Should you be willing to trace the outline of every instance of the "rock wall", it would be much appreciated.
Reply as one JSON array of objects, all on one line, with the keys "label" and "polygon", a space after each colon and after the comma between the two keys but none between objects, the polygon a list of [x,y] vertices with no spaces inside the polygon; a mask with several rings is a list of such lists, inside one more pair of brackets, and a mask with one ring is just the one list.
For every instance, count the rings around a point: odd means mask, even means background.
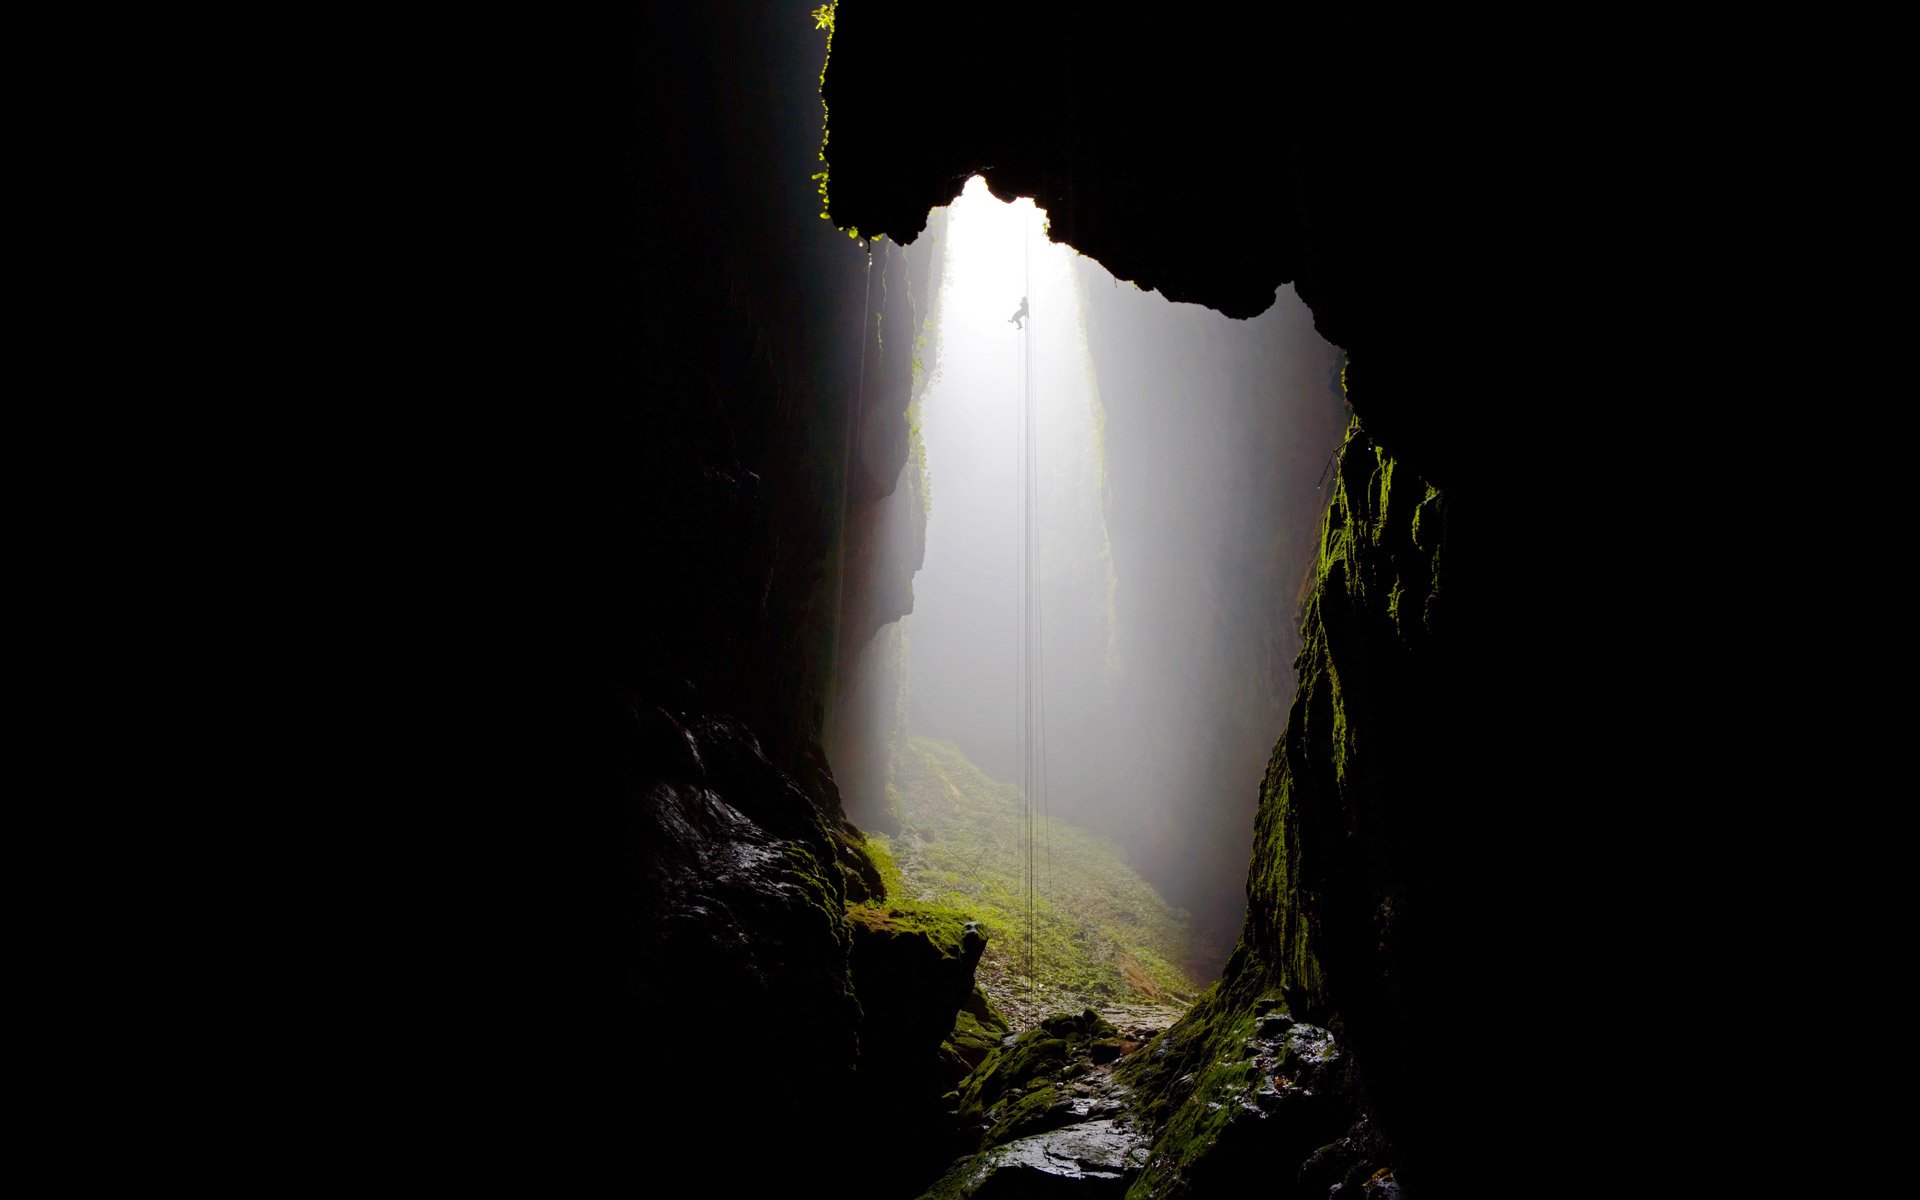
[{"label": "rock wall", "polygon": [[[1314,584],[1303,615],[1297,691],[1262,784],[1245,929],[1220,983],[1137,1071],[1164,1125],[1141,1196],[1204,1194],[1198,1182],[1275,1178],[1282,1195],[1310,1195],[1308,1161],[1369,1113],[1399,1145],[1391,1149],[1373,1133],[1366,1161],[1379,1169],[1403,1159],[1418,1182],[1429,1154],[1447,1152],[1434,1103],[1450,1084],[1452,1047],[1433,1035],[1430,1002],[1449,993],[1428,957],[1435,944],[1418,924],[1445,874],[1450,841],[1435,831],[1446,805],[1431,775],[1455,729],[1435,708],[1447,694],[1448,592],[1445,567],[1446,496],[1380,450],[1356,423],[1350,426],[1321,535]],[[1276,1124],[1267,1139],[1251,1138],[1238,1124],[1267,1122],[1276,1105],[1219,1104],[1219,1079],[1239,1081],[1248,1031],[1275,1012],[1326,1027],[1359,1055],[1365,1070],[1320,1082],[1320,1137]],[[1293,1147],[1278,1155],[1275,1138]]]},{"label": "rock wall", "polygon": [[[490,537],[464,600],[490,617],[464,638],[464,654],[511,702],[470,761],[502,764],[472,805],[498,817],[501,847],[475,858],[481,878],[449,906],[472,913],[474,895],[501,896],[499,918],[483,922],[461,1010],[489,1013],[448,1052],[470,1070],[476,1160],[515,1157],[528,1183],[648,1178],[665,1147],[724,1177],[720,1194],[769,1194],[835,1133],[843,1113],[901,1071],[864,1007],[846,905],[879,894],[822,746],[841,645],[857,645],[910,604],[912,556],[890,550],[906,463],[913,333],[930,281],[925,248],[866,247],[817,217],[818,76],[825,39],[804,16],[772,24],[754,4],[646,5],[568,32],[525,118],[544,169],[492,184],[521,204],[504,220],[535,249],[512,269],[514,315],[474,360],[496,367],[471,393],[501,400],[505,418],[454,504],[486,503]],[[922,1016],[947,1030],[968,989],[959,985]],[[939,1037],[914,1051],[939,1061]]]},{"label": "rock wall", "polygon": [[[1434,380],[1484,377],[1484,338],[1462,335],[1529,290],[1539,261],[1505,249],[1545,230],[1546,213],[1518,208],[1516,198],[1562,182],[1570,165],[1543,157],[1510,102],[1533,87],[1546,61],[1488,63],[1481,31],[1454,15],[1420,14],[1377,30],[1362,15],[1301,5],[1172,14],[1134,22],[1071,0],[1029,5],[1016,27],[872,0],[844,0],[836,6],[835,54],[822,83],[830,114],[829,200],[835,223],[907,241],[978,172],[1001,198],[1031,197],[1051,214],[1052,233],[1127,281],[1240,318],[1265,311],[1278,287],[1292,281],[1326,338],[1352,355],[1351,400],[1375,431],[1430,477],[1450,481],[1497,460],[1501,432],[1526,397],[1489,387],[1472,406],[1432,402]],[[1581,97],[1561,113],[1569,124],[1584,119],[1598,97]]]}]

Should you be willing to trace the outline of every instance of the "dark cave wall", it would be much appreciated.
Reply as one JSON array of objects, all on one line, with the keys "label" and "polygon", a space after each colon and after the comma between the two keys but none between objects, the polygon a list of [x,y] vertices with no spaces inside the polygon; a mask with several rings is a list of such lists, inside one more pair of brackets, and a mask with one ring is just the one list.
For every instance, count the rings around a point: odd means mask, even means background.
[{"label": "dark cave wall", "polygon": [[[858,448],[873,500],[861,509],[851,544],[838,663],[825,742],[839,777],[846,808],[866,828],[890,832],[895,818],[886,791],[892,749],[905,735],[903,629],[893,623],[913,609],[913,575],[923,563],[930,498],[923,451],[911,426],[911,415],[934,374],[934,330],[944,257],[938,242],[945,214],[936,215],[931,232],[906,249],[882,241],[876,253],[889,268],[874,281],[881,294],[875,332],[876,386],[883,397],[907,396],[907,403],[878,413],[869,442]],[[884,491],[878,480],[891,479]]]},{"label": "dark cave wall", "polygon": [[1303,616],[1298,690],[1262,785],[1246,934],[1266,977],[1298,1012],[1336,1023],[1365,1065],[1372,1109],[1399,1144],[1413,1179],[1459,1177],[1432,1165],[1433,1155],[1458,1155],[1460,1130],[1443,1116],[1452,1072],[1443,1044],[1428,1033],[1431,1014],[1406,1001],[1459,994],[1474,983],[1473,952],[1482,935],[1469,924],[1440,933],[1431,923],[1473,910],[1456,904],[1466,890],[1449,875],[1472,848],[1460,842],[1444,785],[1455,739],[1472,732],[1455,707],[1458,658],[1468,656],[1448,618],[1458,598],[1445,569],[1447,497],[1380,450],[1356,423],[1350,430],[1322,531],[1314,587]]},{"label": "dark cave wall", "polygon": [[[730,1195],[773,1189],[796,1158],[833,1136],[838,1115],[897,1067],[862,1051],[862,988],[843,907],[878,890],[822,747],[837,661],[835,635],[855,646],[911,603],[912,545],[886,536],[899,521],[914,329],[930,275],[925,248],[863,247],[821,219],[812,180],[821,131],[817,81],[825,37],[799,9],[790,23],[768,22],[760,5],[660,5],[595,24],[593,38],[566,40],[564,114],[539,130],[549,172],[518,182],[532,198],[518,217],[548,240],[525,270],[527,294],[545,298],[534,321],[499,338],[501,376],[487,382],[530,414],[502,431],[525,468],[493,483],[515,491],[502,535],[526,546],[515,620],[543,630],[535,681],[516,690],[552,743],[525,774],[495,780],[528,867],[514,871],[513,937],[538,967],[510,982],[507,1023],[526,1052],[499,1072],[500,1110],[517,1114],[511,1145],[568,1147],[535,1176],[646,1176],[659,1149],[716,1154],[747,1126],[755,1152],[728,1164]],[[739,1126],[716,1118],[744,1101]]]},{"label": "dark cave wall", "polygon": [[1135,1079],[1163,1131],[1140,1196],[1187,1196],[1269,1180],[1277,1195],[1310,1195],[1318,1143],[1288,1143],[1286,1128],[1252,1137],[1247,1117],[1214,1095],[1215,1077],[1235,1078],[1247,1032],[1274,1011],[1330,1029],[1355,1060],[1352,1076],[1322,1081],[1341,1124],[1364,1114],[1345,1136],[1417,1195],[1500,1191],[1539,1145],[1513,1144],[1538,1134],[1522,1108],[1540,1081],[1543,1046],[1526,1016],[1488,1016],[1489,1044],[1458,1036],[1458,1011],[1505,1008],[1516,965],[1503,956],[1532,950],[1511,912],[1513,897],[1533,893],[1531,868],[1484,852],[1486,793],[1461,789],[1479,766],[1463,749],[1484,735],[1484,704],[1500,687],[1477,672],[1499,669],[1483,656],[1486,630],[1467,614],[1486,602],[1470,536],[1462,547],[1455,502],[1381,449],[1355,420],[1340,452],[1301,623],[1297,690],[1261,784],[1244,931],[1220,981],[1145,1060]]},{"label": "dark cave wall", "polygon": [[933,238],[923,238],[910,248],[883,241],[875,246],[869,304],[872,322],[862,390],[874,403],[863,415],[853,450],[854,500],[843,602],[841,658],[853,656],[885,625],[912,611],[912,574],[918,569],[924,550],[926,512],[917,467],[909,471],[912,452],[907,409],[916,389],[915,363],[922,353],[919,339],[938,290],[940,257]]},{"label": "dark cave wall", "polygon": [[1292,5],[1185,13],[1127,22],[1081,2],[1028,5],[1014,27],[869,0],[848,0],[837,7],[835,54],[822,86],[830,113],[830,201],[835,222],[905,241],[976,172],[1004,199],[1028,195],[1050,213],[1053,233],[1122,279],[1241,318],[1266,310],[1278,286],[1292,282],[1326,338],[1351,353],[1353,406],[1419,467],[1440,480],[1498,460],[1498,435],[1518,398],[1491,391],[1473,406],[1425,404],[1420,389],[1433,378],[1484,374],[1483,339],[1454,337],[1461,317],[1498,311],[1509,297],[1533,290],[1524,258],[1493,249],[1526,237],[1542,219],[1520,205],[1555,181],[1511,106],[1532,66],[1474,70],[1487,56],[1466,21],[1436,13],[1403,18],[1385,32],[1358,14]]}]

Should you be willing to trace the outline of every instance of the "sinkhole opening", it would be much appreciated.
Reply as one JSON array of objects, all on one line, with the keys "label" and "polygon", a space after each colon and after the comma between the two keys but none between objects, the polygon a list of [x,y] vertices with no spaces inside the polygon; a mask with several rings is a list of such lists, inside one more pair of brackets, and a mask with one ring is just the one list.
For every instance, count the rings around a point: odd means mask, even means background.
[{"label": "sinkhole opening", "polygon": [[915,321],[908,461],[889,500],[901,518],[877,523],[892,539],[924,539],[909,612],[858,647],[836,700],[834,757],[846,805],[886,877],[890,903],[980,923],[989,940],[977,976],[989,995],[1023,1027],[1051,1012],[1182,1006],[1218,971],[1239,932],[1260,782],[1293,692],[1299,604],[1325,503],[1317,483],[1346,423],[1338,356],[1288,287],[1262,317],[1241,322],[1134,287],[1049,236],[1045,213],[1028,200],[1000,201],[978,175],[929,221]]}]

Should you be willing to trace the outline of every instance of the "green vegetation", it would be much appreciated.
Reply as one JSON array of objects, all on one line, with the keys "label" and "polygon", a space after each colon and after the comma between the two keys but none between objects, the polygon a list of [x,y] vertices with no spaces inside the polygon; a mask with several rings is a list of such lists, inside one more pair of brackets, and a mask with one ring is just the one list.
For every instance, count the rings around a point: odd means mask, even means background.
[{"label": "green vegetation", "polygon": [[1076,1014],[1057,1014],[989,1051],[950,1099],[970,1139],[983,1151],[960,1159],[924,1195],[921,1200],[960,1200],[975,1193],[989,1168],[991,1147],[1083,1120],[1084,1110],[1076,1111],[1076,1099],[1084,1103],[1086,1081],[1093,1072],[1139,1047],[1091,1008]]},{"label": "green vegetation", "polygon": [[1084,279],[1079,271],[1069,273],[1077,300],[1076,305],[1083,376],[1089,383],[1089,402],[1093,427],[1094,483],[1100,497],[1101,511],[1099,561],[1106,582],[1102,614],[1108,635],[1105,662],[1109,679],[1117,679],[1121,667],[1118,623],[1117,574],[1112,557],[1110,530],[1111,522],[1111,490],[1107,458],[1107,412],[1100,398],[1097,369],[1091,355],[1087,319],[1090,308]]},{"label": "green vegetation", "polygon": [[[825,29],[828,33],[827,45],[819,82],[824,86],[826,70],[831,56],[834,10],[838,0],[833,0],[810,13],[816,22],[816,29]],[[821,202],[822,210],[819,215],[823,219],[830,219],[828,189],[829,171],[824,169],[810,177],[816,183]],[[826,149],[829,134],[827,125],[828,111],[826,103],[822,97],[822,142],[818,156],[820,163],[827,164]]]},{"label": "green vegetation", "polygon": [[[962,1068],[958,1074],[963,1087],[970,1073],[980,1067],[989,1056],[1000,1047],[1009,1031],[1007,1020],[993,1005],[982,989],[976,984],[967,1004],[957,1015],[954,1028],[943,1048],[957,1060]],[[954,1097],[956,1105],[959,1097],[957,1091]]]},{"label": "green vegetation", "polygon": [[1376,736],[1386,718],[1379,703],[1364,703],[1367,689],[1403,689],[1420,678],[1412,664],[1439,620],[1446,514],[1445,497],[1374,445],[1355,420],[1339,455],[1318,554],[1302,614],[1302,647],[1295,664],[1299,684],[1282,740],[1273,753],[1263,784],[1250,877],[1248,923],[1221,980],[1151,1047],[1116,1070],[1119,1078],[1134,1088],[1147,1124],[1159,1131],[1147,1168],[1128,1194],[1137,1197],[1180,1197],[1201,1191],[1194,1182],[1231,1137],[1229,1127],[1248,1107],[1259,1084],[1249,1056],[1249,1037],[1267,1014],[1288,1012],[1319,1023],[1330,1007],[1313,918],[1324,897],[1312,892],[1302,829],[1349,826],[1353,792],[1369,787],[1384,746],[1406,740]]},{"label": "green vegetation", "polygon": [[[914,478],[917,482],[923,533],[925,520],[931,515],[932,497],[931,483],[922,428],[922,399],[939,378],[942,365],[939,329],[946,277],[938,256],[944,252],[936,249],[930,300],[923,315],[912,347],[910,397],[907,411],[911,456],[915,467]],[[929,227],[925,236],[938,243],[946,218],[944,209],[930,215]],[[909,287],[909,302],[911,307],[913,290]]]},{"label": "green vegetation", "polygon": [[1229,994],[1226,985],[1216,984],[1149,1051],[1126,1060],[1115,1073],[1136,1090],[1145,1124],[1160,1131],[1145,1171],[1129,1194],[1153,1197],[1183,1192],[1181,1175],[1209,1152],[1230,1124],[1254,1103],[1252,1096],[1261,1083],[1246,1048],[1258,1019],[1253,1004]]},{"label": "green vegetation", "polygon": [[[917,488],[923,522],[930,515],[932,499],[930,474],[928,466],[922,426],[922,406],[917,395],[909,404],[906,410],[909,429],[910,456],[915,467],[910,483]],[[917,370],[920,362],[916,357],[915,364]]]},{"label": "green vegetation", "polygon": [[926,361],[932,329],[939,313],[939,298],[937,294],[929,312],[915,338],[911,355],[910,399],[906,411],[909,427],[910,454],[915,466],[915,474],[924,518],[931,515],[931,484],[922,425],[923,414],[922,401],[929,385],[937,372],[937,360],[934,372],[929,372]]},{"label": "green vegetation", "polygon": [[958,1097],[960,1118],[967,1126],[986,1127],[983,1145],[995,1145],[1067,1122],[1055,1119],[1068,1103],[1061,1086],[1097,1061],[1112,1061],[1128,1043],[1121,1042],[1117,1029],[1090,1008],[1077,1015],[1063,1014],[1050,1017],[1006,1046],[994,1049],[961,1087]]},{"label": "green vegetation", "polygon": [[[953,744],[912,736],[895,750],[892,780],[902,832],[896,840],[871,835],[867,847],[889,888],[887,906],[907,918],[942,924],[954,918],[978,920],[990,940],[978,972],[990,992],[1026,990],[1026,846],[1020,789],[988,778]],[[1035,899],[1034,972],[1044,1006],[1054,1011],[1133,999],[1182,1000],[1197,990],[1181,964],[1186,954],[1186,919],[1127,866],[1114,843],[1057,820],[1037,822],[1039,878]]]},{"label": "green vegetation", "polygon": [[880,901],[847,905],[845,914],[850,922],[880,933],[902,932],[922,935],[945,957],[952,958],[960,955],[967,917],[964,913],[936,905],[917,903],[891,904]]},{"label": "green vegetation", "polygon": [[[837,0],[832,1],[812,11],[810,15],[816,22],[816,30],[825,29],[828,34],[826,57],[823,61],[820,82],[824,85],[826,69],[830,60]],[[831,220],[828,190],[829,169],[824,169],[810,177],[816,183],[822,206],[820,218]],[[826,151],[829,135],[827,120],[829,114],[823,97],[822,102],[823,115],[821,148],[818,155],[819,161],[824,164],[828,162]],[[861,236],[857,227],[846,227],[842,230],[852,239],[858,240]]]},{"label": "green vegetation", "polygon": [[973,918],[963,909],[912,896],[892,855],[890,841],[882,834],[867,835],[865,849],[878,870],[887,894],[885,899],[847,906],[848,919],[875,929],[898,929],[925,934],[943,953],[958,954],[965,926]]}]

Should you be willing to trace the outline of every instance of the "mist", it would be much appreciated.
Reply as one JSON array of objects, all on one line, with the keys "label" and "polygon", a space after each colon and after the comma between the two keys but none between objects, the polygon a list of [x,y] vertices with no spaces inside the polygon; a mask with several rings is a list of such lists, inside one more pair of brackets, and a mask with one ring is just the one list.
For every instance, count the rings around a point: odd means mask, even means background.
[{"label": "mist", "polygon": [[[1319,479],[1348,419],[1339,389],[1340,354],[1314,332],[1310,314],[1287,287],[1264,315],[1244,321],[1139,290],[1046,235],[1045,216],[1029,201],[1001,203],[977,176],[922,236],[936,238],[937,297],[919,333],[913,420],[920,499],[926,512],[924,561],[914,577],[912,613],[880,633],[861,655],[842,712],[861,714],[841,738],[873,748],[912,734],[951,742],[991,777],[1031,785],[1035,805],[1055,818],[1113,840],[1136,871],[1190,917],[1191,961],[1202,972],[1220,966],[1239,928],[1260,782],[1293,692],[1299,604],[1326,499]],[[1032,579],[1038,635],[1028,644],[1037,700],[1022,709],[1022,401],[1033,404]],[[855,820],[885,830],[892,820],[884,794],[842,782]]]}]

